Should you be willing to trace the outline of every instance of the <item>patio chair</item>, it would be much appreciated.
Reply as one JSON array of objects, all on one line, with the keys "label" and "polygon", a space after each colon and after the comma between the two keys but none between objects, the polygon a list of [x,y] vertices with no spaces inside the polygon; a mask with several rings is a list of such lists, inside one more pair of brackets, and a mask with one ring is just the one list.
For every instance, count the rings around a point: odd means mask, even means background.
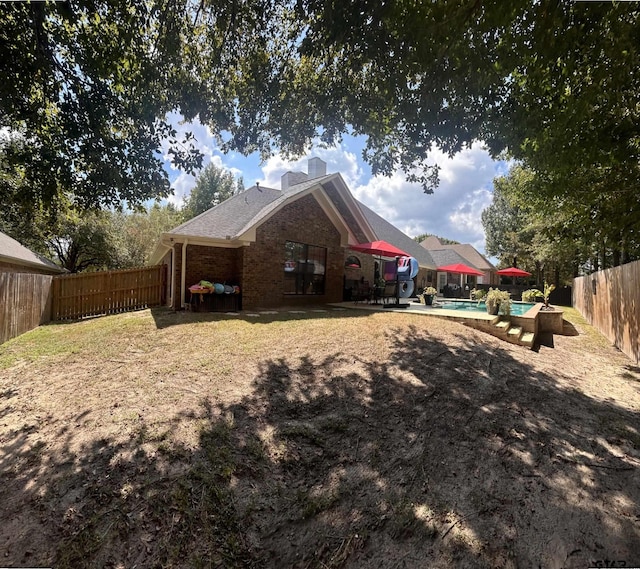
[{"label": "patio chair", "polygon": [[397,283],[394,281],[387,281],[383,290],[381,299],[384,305],[391,299],[396,299],[396,293]]},{"label": "patio chair", "polygon": [[372,291],[370,284],[367,280],[362,282],[358,283],[352,292],[352,300],[356,303],[364,301],[371,301]]}]

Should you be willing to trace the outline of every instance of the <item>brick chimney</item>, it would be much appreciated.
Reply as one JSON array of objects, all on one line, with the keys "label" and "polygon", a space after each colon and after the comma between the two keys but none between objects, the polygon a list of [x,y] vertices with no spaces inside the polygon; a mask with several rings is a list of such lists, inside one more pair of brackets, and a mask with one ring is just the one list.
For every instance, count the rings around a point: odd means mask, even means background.
[{"label": "brick chimney", "polygon": [[310,177],[308,175],[302,172],[297,172],[287,171],[281,178],[281,190],[285,191],[291,186],[307,181]]},{"label": "brick chimney", "polygon": [[317,157],[315,157],[308,160],[308,178],[313,179],[324,176],[326,175],[327,165],[324,161]]}]

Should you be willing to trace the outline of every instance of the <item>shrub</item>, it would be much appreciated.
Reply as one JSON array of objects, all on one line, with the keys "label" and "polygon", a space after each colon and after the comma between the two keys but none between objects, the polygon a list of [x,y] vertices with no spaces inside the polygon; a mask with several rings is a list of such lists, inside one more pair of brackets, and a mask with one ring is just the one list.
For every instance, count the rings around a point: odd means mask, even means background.
[{"label": "shrub", "polygon": [[522,294],[522,301],[527,302],[535,302],[536,297],[542,297],[543,293],[537,289],[528,289],[530,290],[523,291]]},{"label": "shrub", "polygon": [[487,296],[487,291],[483,289],[475,289],[475,288],[471,290],[471,299],[479,301],[483,299]]}]

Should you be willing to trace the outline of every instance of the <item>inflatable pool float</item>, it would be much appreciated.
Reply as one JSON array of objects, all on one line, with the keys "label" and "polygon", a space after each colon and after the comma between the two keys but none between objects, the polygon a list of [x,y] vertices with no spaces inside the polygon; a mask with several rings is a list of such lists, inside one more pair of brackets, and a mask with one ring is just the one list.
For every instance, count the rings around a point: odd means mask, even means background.
[{"label": "inflatable pool float", "polygon": [[414,289],[414,284],[413,280],[402,280],[398,282],[399,286],[399,291],[398,298],[408,298],[412,296]]}]

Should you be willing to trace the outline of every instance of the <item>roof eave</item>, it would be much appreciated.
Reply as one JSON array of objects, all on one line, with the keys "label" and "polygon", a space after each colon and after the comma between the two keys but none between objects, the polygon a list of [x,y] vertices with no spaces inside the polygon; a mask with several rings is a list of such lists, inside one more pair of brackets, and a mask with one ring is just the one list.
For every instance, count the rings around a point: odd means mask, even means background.
[{"label": "roof eave", "polygon": [[0,254],[0,259],[8,263],[15,265],[23,266],[31,268],[37,268],[41,270],[46,270],[52,273],[56,273],[63,274],[68,272],[68,270],[64,268],[39,262],[31,261],[15,257]]}]

